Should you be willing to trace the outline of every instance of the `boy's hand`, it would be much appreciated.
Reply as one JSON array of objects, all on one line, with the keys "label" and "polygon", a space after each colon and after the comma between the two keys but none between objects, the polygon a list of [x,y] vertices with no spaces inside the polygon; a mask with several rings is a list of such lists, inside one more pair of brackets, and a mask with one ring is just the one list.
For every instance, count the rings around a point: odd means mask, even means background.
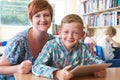
[{"label": "boy's hand", "polygon": [[106,70],[102,70],[100,71],[94,72],[94,76],[97,77],[101,77],[102,78],[106,76]]},{"label": "boy's hand", "polygon": [[56,80],[69,80],[73,77],[72,72],[71,74],[68,70],[71,68],[71,64],[70,66],[66,66],[66,67],[60,70],[54,72],[54,77],[58,79]]},{"label": "boy's hand", "polygon": [[30,60],[26,60],[24,61],[19,65],[17,67],[17,72],[20,73],[25,73],[25,74],[30,72],[32,66],[32,62]]}]

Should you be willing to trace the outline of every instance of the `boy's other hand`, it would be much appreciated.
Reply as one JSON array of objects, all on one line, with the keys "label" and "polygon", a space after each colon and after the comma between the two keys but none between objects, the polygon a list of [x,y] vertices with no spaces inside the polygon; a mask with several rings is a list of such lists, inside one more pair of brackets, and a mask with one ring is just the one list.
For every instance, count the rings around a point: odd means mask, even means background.
[{"label": "boy's other hand", "polygon": [[69,70],[71,67],[71,65],[67,66],[60,70],[55,71],[54,73],[54,77],[58,79],[56,80],[71,80],[69,79],[73,78],[73,74],[69,72]]},{"label": "boy's other hand", "polygon": [[100,71],[94,72],[94,76],[97,77],[98,77],[102,78],[106,76],[106,70],[102,70]]}]

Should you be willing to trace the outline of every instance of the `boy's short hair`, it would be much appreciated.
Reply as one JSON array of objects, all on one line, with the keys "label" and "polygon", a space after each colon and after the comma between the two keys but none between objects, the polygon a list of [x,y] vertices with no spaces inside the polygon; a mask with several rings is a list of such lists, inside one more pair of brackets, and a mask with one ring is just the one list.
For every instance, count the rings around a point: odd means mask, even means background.
[{"label": "boy's short hair", "polygon": [[80,24],[82,26],[80,26],[83,30],[83,25],[84,25],[82,20],[80,16],[76,14],[70,14],[66,15],[62,20],[61,25],[61,28],[64,23],[69,23],[76,22]]},{"label": "boy's short hair", "polygon": [[112,36],[116,35],[117,31],[116,30],[113,26],[109,26],[106,30],[105,33],[107,35],[114,35]]}]

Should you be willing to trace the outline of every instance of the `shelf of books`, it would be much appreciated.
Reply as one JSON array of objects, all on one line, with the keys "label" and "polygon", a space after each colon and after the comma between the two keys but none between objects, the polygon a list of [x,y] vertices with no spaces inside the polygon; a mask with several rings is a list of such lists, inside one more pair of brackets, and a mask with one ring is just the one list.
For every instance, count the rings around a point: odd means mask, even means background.
[{"label": "shelf of books", "polygon": [[52,34],[54,35],[58,35],[59,33],[59,31],[60,25],[54,24],[52,24]]},{"label": "shelf of books", "polygon": [[84,24],[89,25],[87,26],[94,28],[92,27],[98,28],[98,27],[102,28],[101,27],[113,26],[117,27],[115,26],[119,27],[120,25],[120,0],[78,0],[80,1],[79,4],[78,8],[78,12],[83,19],[84,23]]}]

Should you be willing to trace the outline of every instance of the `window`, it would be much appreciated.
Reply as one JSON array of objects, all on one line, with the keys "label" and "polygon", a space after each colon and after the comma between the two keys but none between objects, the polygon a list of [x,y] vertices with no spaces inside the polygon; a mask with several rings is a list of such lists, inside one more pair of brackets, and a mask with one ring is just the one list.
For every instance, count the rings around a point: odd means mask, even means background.
[{"label": "window", "polygon": [[30,1],[31,0],[0,0],[0,26],[4,26],[2,27],[7,26],[17,26],[15,27],[24,26],[29,26],[30,25],[27,14],[27,6]]},{"label": "window", "polygon": [[52,27],[49,28],[48,33],[54,34],[54,35],[58,34],[58,27],[60,24],[62,19],[66,13],[66,7],[67,5],[66,4],[67,0],[49,0],[49,1],[51,4],[53,8],[54,12],[53,18]]},{"label": "window", "polygon": [[49,0],[50,4],[51,2],[54,10],[54,20],[53,21],[54,23],[59,25],[61,22],[62,18],[66,15],[67,11],[66,7],[67,9],[67,0]]}]

